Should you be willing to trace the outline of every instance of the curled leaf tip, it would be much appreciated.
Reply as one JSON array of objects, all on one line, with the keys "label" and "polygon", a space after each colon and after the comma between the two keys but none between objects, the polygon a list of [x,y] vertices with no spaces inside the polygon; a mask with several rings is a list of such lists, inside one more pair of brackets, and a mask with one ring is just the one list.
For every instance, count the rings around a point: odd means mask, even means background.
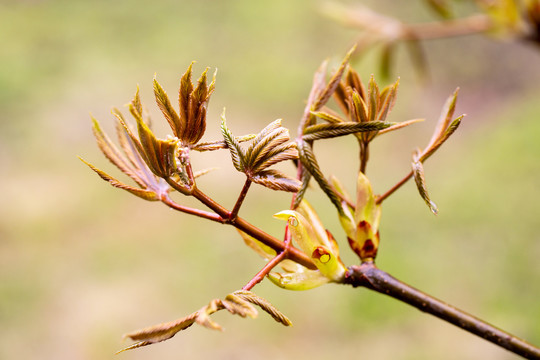
[{"label": "curled leaf tip", "polygon": [[[290,218],[296,219],[296,212],[292,210],[284,210],[273,215],[274,218],[281,220],[289,221]],[[291,225],[295,226],[294,224]]]},{"label": "curled leaf tip", "polygon": [[438,215],[439,211],[438,208],[434,202],[430,200],[428,204],[430,209],[434,215]]}]

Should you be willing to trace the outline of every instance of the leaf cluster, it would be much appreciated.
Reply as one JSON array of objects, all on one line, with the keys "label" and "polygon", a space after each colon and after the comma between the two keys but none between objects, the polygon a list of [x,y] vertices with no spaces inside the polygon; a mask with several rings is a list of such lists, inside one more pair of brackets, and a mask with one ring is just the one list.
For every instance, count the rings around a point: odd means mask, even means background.
[{"label": "leaf cluster", "polygon": [[164,341],[170,339],[179,332],[188,328],[195,323],[204,327],[214,330],[222,330],[221,326],[209,318],[211,315],[221,310],[225,310],[234,315],[238,315],[242,317],[256,318],[258,313],[254,305],[258,306],[262,310],[267,313],[277,322],[285,326],[292,326],[291,321],[268,301],[252,292],[244,290],[239,290],[229,294],[223,299],[213,299],[205,306],[193,313],[187,316],[177,320],[148,327],[125,335],[125,337],[137,342],[119,351],[119,353],[124,351],[142,347]]},{"label": "leaf cluster", "polygon": [[268,125],[257,134],[253,139],[247,149],[243,148],[227,126],[224,112],[222,116],[221,129],[224,140],[230,151],[232,162],[237,171],[242,172],[246,175],[248,180],[274,190],[278,190],[292,192],[297,192],[300,188],[301,183],[297,180],[289,177],[280,171],[268,168],[273,165],[283,161],[298,159],[298,153],[296,143],[290,141],[289,130],[283,127],[280,119],[276,120]]}]

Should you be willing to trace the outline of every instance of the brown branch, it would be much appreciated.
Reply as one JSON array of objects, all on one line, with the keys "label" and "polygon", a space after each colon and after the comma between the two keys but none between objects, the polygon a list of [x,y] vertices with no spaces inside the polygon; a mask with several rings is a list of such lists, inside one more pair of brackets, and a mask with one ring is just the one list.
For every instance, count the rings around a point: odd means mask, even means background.
[{"label": "brown branch", "polygon": [[408,174],[401,180],[393,186],[393,187],[383,194],[377,197],[375,201],[376,204],[379,204],[392,194],[408,181],[413,175],[413,171],[412,171]]},{"label": "brown branch", "polygon": [[222,217],[214,213],[212,213],[202,210],[186,207],[182,205],[178,204],[171,199],[168,194],[166,194],[161,196],[161,202],[173,209],[192,215],[193,215],[220,223],[224,223],[226,221]]},{"label": "brown branch", "polygon": [[488,15],[478,14],[467,17],[443,21],[425,23],[409,24],[403,24],[402,27],[403,34],[401,39],[406,41],[425,40],[429,40],[452,37],[471,35],[488,31],[493,27],[493,23]]},{"label": "brown branch", "polygon": [[383,271],[379,269],[371,262],[367,262],[357,266],[350,267],[344,282],[355,287],[362,286],[386,295],[406,303],[414,307],[423,312],[427,312],[460,328],[483,338],[514,353],[529,359],[540,359],[540,349],[529,343],[519,338],[481,320],[467,313],[426,294],[400,281]]},{"label": "brown branch", "polygon": [[[282,241],[268,234],[262,230],[246,221],[242,217],[237,217],[231,220],[231,213],[222,206],[210,198],[196,187],[194,187],[192,191],[192,195],[219,215],[226,220],[224,223],[233,225],[235,227],[260,241],[273,249],[278,253],[284,251],[286,245]],[[291,247],[287,253],[286,258],[290,259],[310,269],[316,269],[316,267],[309,257],[297,248]]]},{"label": "brown branch", "polygon": [[369,158],[369,142],[365,142],[361,141],[360,144],[360,172],[364,174],[365,174],[366,170],[367,163]]},{"label": "brown branch", "polygon": [[262,281],[270,272],[273,268],[279,264],[282,260],[286,259],[288,252],[290,249],[290,238],[287,238],[284,242],[285,247],[283,251],[279,253],[273,258],[241,289],[244,290],[249,291],[256,285]]},{"label": "brown branch", "polygon": [[247,178],[236,202],[230,216],[231,219],[236,219],[241,206],[246,196],[252,182],[249,178]]},{"label": "brown branch", "polygon": [[393,41],[398,40],[408,41],[429,40],[453,37],[470,35],[487,32],[493,28],[494,24],[488,15],[482,14],[476,14],[461,18],[432,22],[407,24],[396,18],[380,14],[364,6],[357,6],[353,8],[339,5],[326,6],[328,15],[341,22],[343,25],[362,29],[377,39]]}]

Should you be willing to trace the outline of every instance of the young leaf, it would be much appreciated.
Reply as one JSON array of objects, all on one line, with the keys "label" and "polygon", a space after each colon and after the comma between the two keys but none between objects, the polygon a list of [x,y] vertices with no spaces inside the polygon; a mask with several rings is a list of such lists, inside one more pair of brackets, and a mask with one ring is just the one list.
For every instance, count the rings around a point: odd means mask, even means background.
[{"label": "young leaf", "polygon": [[433,214],[437,215],[438,211],[437,206],[431,201],[427,191],[427,188],[425,182],[424,171],[423,166],[421,162],[418,158],[418,153],[413,157],[412,166],[414,178],[416,184],[420,195],[432,212]]},{"label": "young leaf", "polygon": [[459,86],[451,96],[447,98],[442,110],[434,132],[426,148],[431,147],[442,135],[445,131],[452,120],[456,105],[457,99],[459,92]]},{"label": "young leaf", "polygon": [[141,186],[144,186],[144,183],[133,167],[129,165],[119,151],[108,137],[102,130],[99,123],[96,119],[92,117],[93,126],[92,129],[97,142],[98,146],[107,159],[117,167]]},{"label": "young leaf", "polygon": [[326,103],[330,98],[336,89],[340,81],[345,70],[349,60],[351,56],[354,52],[356,48],[356,44],[348,52],[337,70],[333,75],[315,103],[313,105],[311,110],[316,111],[326,104]]},{"label": "young leaf", "polygon": [[161,111],[172,129],[175,136],[182,139],[182,135],[184,128],[185,124],[180,119],[176,111],[172,106],[170,102],[169,98],[165,91],[158,82],[156,78],[154,77],[153,83],[156,102]]},{"label": "young leaf", "polygon": [[300,273],[288,273],[284,274],[280,273],[272,272],[268,274],[268,278],[277,286],[288,290],[293,290],[297,291],[308,290],[315,288],[330,282],[330,279],[325,276],[318,270],[307,270]]},{"label": "young leaf", "polygon": [[234,166],[238,171],[242,172],[245,167],[245,155],[239,143],[232,133],[228,128],[226,124],[225,111],[224,108],[221,118],[222,118],[221,127],[221,131],[228,148],[231,154],[232,161]]},{"label": "young leaf", "polygon": [[359,122],[326,123],[309,126],[305,129],[303,137],[304,141],[310,141],[320,139],[334,138],[337,137],[362,132],[376,131],[387,128],[395,124],[381,121],[370,121],[357,123]]},{"label": "young leaf", "polygon": [[318,183],[321,188],[329,198],[334,205],[338,211],[340,215],[344,212],[343,211],[339,197],[335,194],[332,188],[325,178],[320,169],[319,165],[311,148],[308,143],[302,140],[298,140],[297,145],[299,154],[299,158],[301,161],[303,166],[308,170]]},{"label": "young leaf", "polygon": [[192,69],[194,62],[191,63],[186,71],[183,75],[180,82],[179,97],[179,102],[181,125],[182,123],[181,133],[183,133],[185,125],[187,121],[189,110],[190,97],[193,90],[193,86],[191,78],[192,76]]},{"label": "young leaf", "polygon": [[252,171],[256,173],[273,165],[280,162],[294,159],[298,159],[298,153],[296,143],[292,142],[288,142],[277,146],[267,152],[266,152],[265,156],[255,160],[250,166]]},{"label": "young leaf", "polygon": [[117,180],[91,164],[87,162],[84,159],[80,158],[79,159],[88,166],[95,172],[104,180],[110,183],[114,187],[122,189],[127,191],[145,200],[152,201],[157,201],[161,199],[156,192],[150,190],[137,188],[127,185]]},{"label": "young leaf", "polygon": [[434,143],[428,148],[424,150],[423,154],[419,157],[419,161],[422,162],[428,158],[448,139],[457,129],[461,123],[461,121],[465,115],[461,115],[452,122],[448,127]]},{"label": "young leaf", "polygon": [[246,155],[246,163],[249,164],[249,168],[253,170],[255,164],[259,162],[264,161],[268,152],[274,149],[278,146],[286,142],[290,139],[288,130],[280,126],[280,127],[268,133],[257,142],[258,135],[255,139],[252,146],[247,150]]},{"label": "young leaf", "polygon": [[292,322],[282,313],[269,302],[265,299],[249,291],[244,290],[240,290],[233,293],[235,295],[241,298],[246,301],[258,306],[264,311],[271,315],[274,320],[286,326],[292,326]]},{"label": "young leaf", "polygon": [[293,192],[297,192],[300,190],[301,184],[299,180],[291,178],[280,172],[276,170],[270,169],[260,171],[256,174],[250,177],[251,180],[256,183],[264,186],[273,190]]},{"label": "young leaf", "polygon": [[379,104],[378,105],[379,97],[379,90],[378,86],[375,81],[373,75],[371,75],[368,87],[367,99],[368,103],[368,117],[370,122],[374,121],[376,117]]},{"label": "young leaf", "polygon": [[[338,254],[332,250],[334,245],[329,243],[326,232],[319,234],[313,226],[303,215],[296,211],[292,210],[285,210],[273,215],[274,217],[288,222],[289,230],[293,238],[305,254],[309,255],[321,273],[333,281],[340,281],[344,276],[346,269],[339,259]],[[313,216],[309,219],[317,221]],[[319,227],[323,226],[319,222]]]},{"label": "young leaf", "polygon": [[292,209],[296,209],[302,201],[306,191],[307,191],[311,177],[311,173],[305,169],[303,167],[301,174],[301,187],[294,198],[294,202],[292,208]]},{"label": "young leaf", "polygon": [[331,114],[327,112],[323,112],[321,111],[319,112],[311,112],[312,114],[313,115],[319,118],[328,122],[329,123],[340,123],[345,121],[338,116],[334,114]]}]

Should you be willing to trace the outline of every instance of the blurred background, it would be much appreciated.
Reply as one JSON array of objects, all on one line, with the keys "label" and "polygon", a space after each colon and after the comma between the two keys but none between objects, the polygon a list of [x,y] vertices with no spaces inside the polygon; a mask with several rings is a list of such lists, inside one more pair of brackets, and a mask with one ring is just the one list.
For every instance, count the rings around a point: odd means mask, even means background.
[{"label": "blurred background", "polygon": [[[174,99],[180,77],[193,59],[196,78],[206,67],[219,68],[216,89],[209,106],[207,140],[219,139],[219,114],[226,105],[229,126],[237,135],[256,132],[277,117],[295,134],[316,67],[327,57],[335,66],[359,35],[354,29],[346,29],[322,16],[314,1],[124,0],[5,0],[0,2],[0,189],[0,359],[210,359],[343,359],[359,357],[377,359],[515,359],[512,354],[403,304],[367,290],[331,285],[304,292],[287,292],[265,282],[254,289],[290,317],[295,326],[285,329],[264,314],[254,321],[219,313],[213,318],[227,330],[223,334],[195,326],[166,342],[114,356],[114,352],[127,345],[120,336],[129,331],[182,317],[243,286],[263,265],[263,261],[245,246],[235,230],[172,211],[159,204],[146,202],[106,184],[76,158],[80,156],[120,178],[100,152],[91,133],[90,112],[110,134],[115,126],[109,109],[129,103],[139,83],[143,102],[153,117],[158,136],[168,133],[151,94],[153,73]],[[461,128],[425,166],[429,190],[441,213],[433,217],[411,182],[384,202],[378,265],[398,278],[532,342],[540,345],[540,217],[540,51],[530,45],[473,36],[425,43],[430,79],[421,82],[405,52],[398,52],[394,76],[400,76],[400,95],[389,121],[426,118],[425,122],[374,141],[368,172],[377,193],[382,193],[409,171],[412,150],[427,143],[445,99],[460,85],[457,114],[468,114]],[[200,181],[200,188],[231,209],[244,178],[233,171],[227,152],[194,156],[195,168],[221,167]],[[240,215],[278,237],[283,235],[282,224],[270,216],[289,206],[290,196],[253,186]],[[352,140],[321,141],[316,150],[326,174],[334,173],[354,192],[357,151]],[[331,204],[315,188],[307,195],[342,246],[342,256],[348,265],[358,262],[348,249]],[[421,2],[368,1],[377,10],[414,22],[432,18]],[[372,72],[379,79],[376,51],[352,63],[366,80]],[[194,203],[178,197],[180,203]]]}]

